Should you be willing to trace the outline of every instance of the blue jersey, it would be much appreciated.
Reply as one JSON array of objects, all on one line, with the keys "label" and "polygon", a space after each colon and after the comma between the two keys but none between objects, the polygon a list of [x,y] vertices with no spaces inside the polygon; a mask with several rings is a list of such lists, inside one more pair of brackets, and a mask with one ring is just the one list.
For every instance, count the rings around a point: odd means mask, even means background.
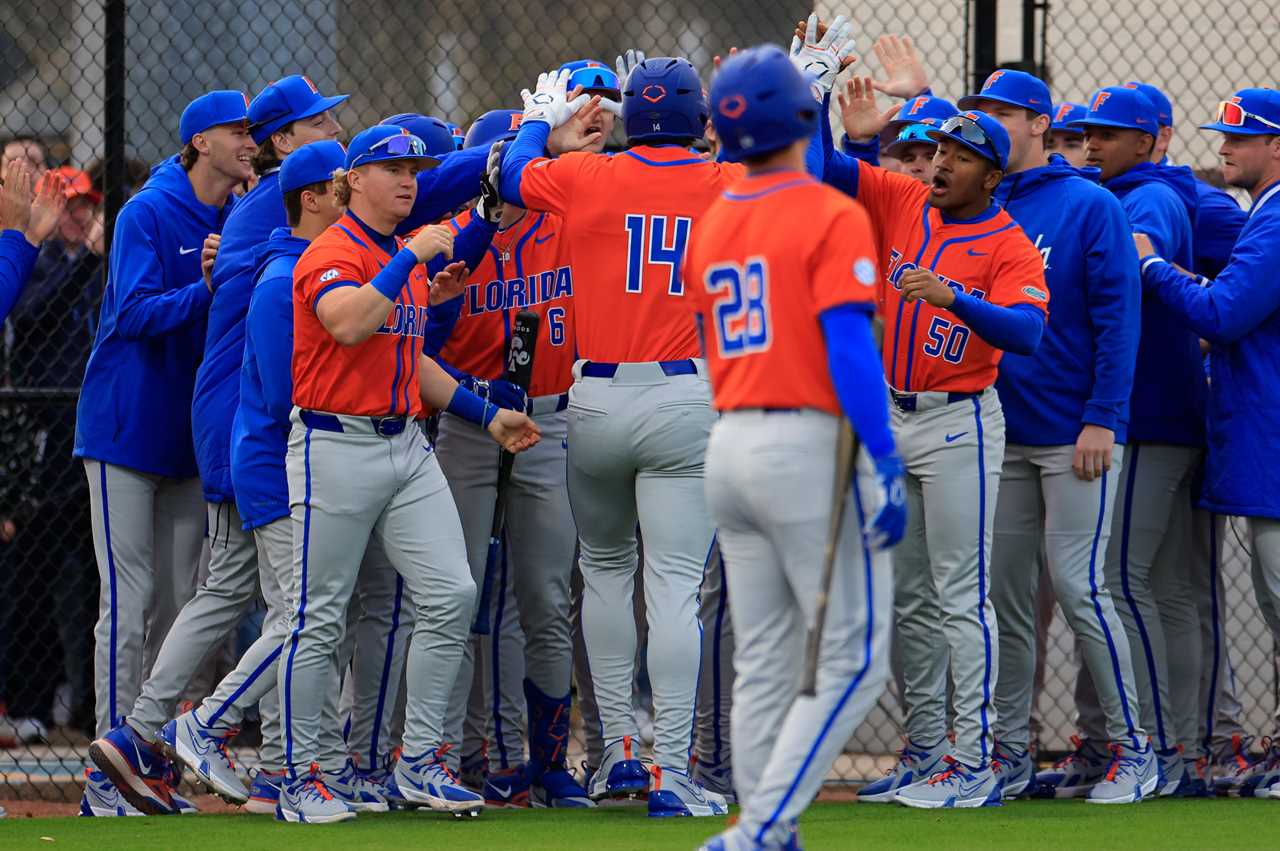
[{"label": "blue jersey", "polygon": [[1209,278],[1215,278],[1229,261],[1236,241],[1248,217],[1246,213],[1230,194],[1197,179],[1195,186],[1198,199],[1198,204],[1193,224],[1194,236],[1194,267],[1190,271]]},{"label": "blue jersey", "polygon": [[24,232],[8,229],[0,233],[0,325],[4,322],[10,311],[18,300],[30,276],[40,250],[38,246],[33,246],[27,241]]},{"label": "blue jersey", "polygon": [[1280,286],[1276,286],[1276,271],[1280,266],[1280,181],[1264,190],[1253,205],[1226,267],[1212,283],[1194,280],[1165,263],[1147,262],[1142,275],[1149,297],[1158,298],[1180,322],[1211,343],[1207,465],[1202,500],[1203,506],[1217,513],[1280,518],[1280,397]]},{"label": "blue jersey", "polygon": [[1001,361],[997,386],[1006,419],[1006,438],[1009,443],[1046,446],[1074,444],[1084,424],[1094,424],[1114,431],[1117,443],[1125,442],[1139,333],[1141,288],[1130,227],[1119,201],[1096,182],[1097,170],[1077,170],[1056,154],[1048,165],[1005,176],[994,195],[1032,241],[1043,259],[1046,283],[1053,300],[1052,315],[1036,352],[1030,355],[1007,353]]},{"label": "blue jersey", "polygon": [[203,354],[207,312],[212,298],[200,271],[202,247],[207,234],[220,232],[235,203],[232,196],[222,208],[205,205],[198,199],[176,155],[155,167],[143,188],[125,204],[117,219],[98,329],[78,402],[75,455],[162,476],[184,478],[197,475],[191,428],[191,410],[196,371]]},{"label": "blue jersey", "polygon": [[[1205,407],[1207,394],[1203,363],[1197,338],[1160,300],[1147,293],[1142,300],[1140,337],[1130,405],[1129,441],[1203,447]],[[1198,202],[1194,178],[1188,168],[1143,163],[1103,184],[1117,196],[1127,215],[1133,232],[1148,234],[1161,255],[1189,270],[1193,265],[1193,242],[1191,222]]]},{"label": "blue jersey", "polygon": [[230,432],[230,475],[245,531],[290,515],[285,459],[290,423],[292,388],[293,305],[292,301],[293,269],[309,241],[292,236],[288,228],[281,227],[272,232],[269,240],[257,249],[252,291],[245,322],[245,339],[238,391],[239,399]]}]

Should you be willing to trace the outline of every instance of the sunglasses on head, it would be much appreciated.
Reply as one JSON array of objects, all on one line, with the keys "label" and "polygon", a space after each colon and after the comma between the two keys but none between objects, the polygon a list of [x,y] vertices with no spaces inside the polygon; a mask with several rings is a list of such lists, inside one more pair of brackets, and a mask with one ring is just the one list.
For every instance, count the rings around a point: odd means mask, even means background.
[{"label": "sunglasses on head", "polygon": [[1239,103],[1232,101],[1224,101],[1219,103],[1217,113],[1217,122],[1229,127],[1243,127],[1248,119],[1252,119],[1266,126],[1280,131],[1280,124],[1253,113],[1246,111]]},{"label": "sunglasses on head", "polygon": [[356,159],[356,163],[372,157],[381,150],[390,157],[420,157],[426,155],[425,143],[417,137],[412,135],[401,134],[389,136],[371,145],[367,151]]},{"label": "sunglasses on head", "polygon": [[936,141],[928,135],[934,128],[928,124],[918,123],[903,127],[898,134],[895,141],[900,143],[917,142],[932,145],[937,145]]},{"label": "sunglasses on head", "polygon": [[939,132],[949,135],[958,135],[965,141],[975,145],[987,145],[992,144],[990,137],[977,122],[963,115],[958,115],[947,119],[939,128]]}]

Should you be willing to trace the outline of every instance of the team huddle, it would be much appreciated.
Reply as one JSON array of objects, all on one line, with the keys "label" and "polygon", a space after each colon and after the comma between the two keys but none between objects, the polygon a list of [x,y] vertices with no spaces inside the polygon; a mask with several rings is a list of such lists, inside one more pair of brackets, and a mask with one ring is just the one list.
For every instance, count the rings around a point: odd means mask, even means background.
[{"label": "team huddle", "polygon": [[[519,109],[494,109],[461,130],[417,112],[391,116],[341,144],[336,97],[296,74],[258,92],[210,91],[182,112],[179,154],[159,165],[117,218],[101,319],[79,403],[75,454],[85,460],[101,589],[95,660],[97,732],[80,812],[95,816],[194,812],[178,790],[184,768],[223,799],[289,822],[330,823],[403,806],[476,817],[487,806],[589,807],[645,795],[650,816],[739,816],[707,849],[800,848],[796,825],[855,729],[896,675],[908,735],[896,767],[857,798],[924,808],[985,806],[1033,794],[1129,804],[1153,795],[1262,794],[1280,780],[1280,750],[1251,753],[1218,646],[1223,515],[1246,515],[1259,606],[1280,637],[1280,462],[1273,398],[1280,358],[1280,292],[1268,279],[1280,256],[1280,92],[1246,88],[1218,106],[1225,181],[1252,194],[1250,211],[1167,160],[1174,110],[1161,90],[1139,82],[1100,88],[1086,105],[1054,104],[1046,83],[1022,71],[1000,70],[954,105],[933,92],[910,40],[886,35],[875,46],[889,79],[836,79],[854,60],[850,21],[798,23],[789,52],[768,44],[729,55],[706,86],[688,60],[626,52],[613,68],[582,59],[540,76]],[[1038,773],[1031,734],[1040,599],[1051,592],[1073,631],[1082,663],[1076,697],[1082,737],[1066,760]],[[227,638],[259,591],[268,608],[262,633],[202,704],[174,717],[177,700],[208,653]],[[261,763],[246,787],[228,747],[252,707],[262,716]],[[652,752],[645,753],[635,707],[641,659],[652,691]],[[567,752],[573,693],[588,736],[584,771],[571,770]],[[800,689],[806,636],[816,621],[812,688]],[[209,577],[196,589],[190,574],[207,544]],[[603,152],[619,121],[626,148]],[[903,99],[882,112],[876,91]]]}]

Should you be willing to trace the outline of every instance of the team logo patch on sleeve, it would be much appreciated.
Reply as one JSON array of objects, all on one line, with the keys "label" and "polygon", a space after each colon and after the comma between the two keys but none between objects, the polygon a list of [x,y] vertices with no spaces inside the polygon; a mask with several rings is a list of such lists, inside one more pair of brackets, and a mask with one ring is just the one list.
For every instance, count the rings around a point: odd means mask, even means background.
[{"label": "team logo patch on sleeve", "polygon": [[1047,302],[1048,298],[1048,294],[1044,291],[1033,286],[1026,286],[1022,288],[1022,292],[1026,295],[1038,301]]},{"label": "team logo patch on sleeve", "polygon": [[867,258],[863,257],[856,260],[853,267],[853,273],[856,280],[865,286],[872,286],[875,282],[876,271],[874,262]]},{"label": "team logo patch on sleeve", "polygon": [[339,276],[338,270],[334,269],[328,269],[319,277],[319,283],[325,283],[329,281],[337,279]]}]

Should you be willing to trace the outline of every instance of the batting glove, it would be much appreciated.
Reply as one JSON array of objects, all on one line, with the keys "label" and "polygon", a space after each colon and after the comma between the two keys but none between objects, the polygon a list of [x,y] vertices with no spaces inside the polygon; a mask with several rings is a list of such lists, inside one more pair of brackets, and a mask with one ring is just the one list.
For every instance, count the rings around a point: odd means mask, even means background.
[{"label": "batting glove", "polygon": [[567,97],[567,84],[572,72],[566,71],[540,73],[533,94],[526,88],[521,94],[525,106],[522,123],[537,121],[546,123],[553,130],[567,122],[578,110],[591,99],[588,95],[582,94],[570,101]]},{"label": "batting glove", "polygon": [[497,224],[502,214],[503,203],[498,190],[500,183],[500,170],[504,141],[498,141],[492,144],[487,160],[486,169],[480,180],[480,198],[475,208],[476,215],[492,224]]},{"label": "batting glove", "polygon": [[615,67],[620,84],[625,86],[626,80],[635,67],[642,63],[646,60],[646,56],[643,51],[635,49],[628,49],[625,54],[621,55],[616,58]]},{"label": "batting glove", "polygon": [[471,375],[464,375],[458,379],[460,385],[474,393],[481,398],[499,407],[523,412],[527,410],[527,393],[516,384],[502,379],[490,380],[479,379]]},{"label": "batting glove", "polygon": [[895,546],[904,536],[907,519],[907,508],[905,500],[905,470],[901,459],[894,453],[875,461],[876,483],[880,492],[880,510],[867,523],[864,529],[865,541],[871,550],[883,550]]},{"label": "batting glove", "polygon": [[852,23],[842,15],[837,16],[822,38],[818,39],[818,14],[812,13],[807,20],[805,36],[803,41],[797,36],[793,36],[790,51],[791,61],[810,82],[817,100],[831,92],[844,60],[853,55],[856,44],[852,35]]}]

